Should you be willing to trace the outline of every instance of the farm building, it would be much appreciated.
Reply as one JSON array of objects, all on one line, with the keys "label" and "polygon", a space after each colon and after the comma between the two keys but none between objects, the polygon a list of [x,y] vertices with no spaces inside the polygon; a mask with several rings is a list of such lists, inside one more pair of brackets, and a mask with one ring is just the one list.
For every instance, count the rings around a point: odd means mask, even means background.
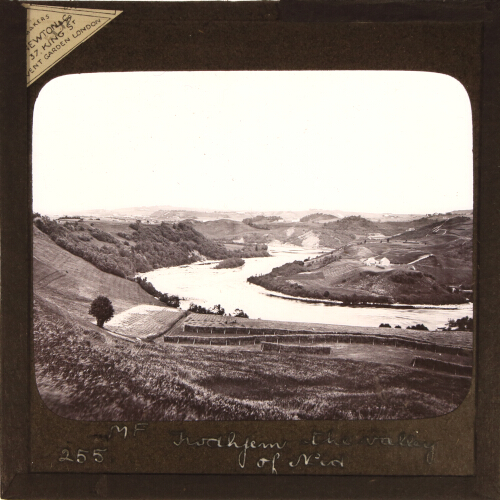
[{"label": "farm building", "polygon": [[382,259],[378,260],[372,257],[370,257],[364,261],[364,264],[368,266],[381,266],[385,267],[390,265],[390,261],[388,258],[384,257]]}]

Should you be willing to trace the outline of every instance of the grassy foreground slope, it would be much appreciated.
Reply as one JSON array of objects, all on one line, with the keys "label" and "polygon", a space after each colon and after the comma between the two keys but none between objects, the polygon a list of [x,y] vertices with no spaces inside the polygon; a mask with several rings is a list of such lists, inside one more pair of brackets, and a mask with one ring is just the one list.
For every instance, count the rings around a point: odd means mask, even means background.
[{"label": "grassy foreground slope", "polygon": [[105,339],[93,330],[85,329],[64,318],[46,301],[35,298],[34,313],[35,369],[38,389],[46,405],[57,414],[66,418],[94,420],[228,420],[335,419],[392,419],[432,417],[452,411],[465,398],[471,379],[400,366],[305,355],[252,352],[242,349],[209,348],[142,343],[134,344],[112,339]]}]

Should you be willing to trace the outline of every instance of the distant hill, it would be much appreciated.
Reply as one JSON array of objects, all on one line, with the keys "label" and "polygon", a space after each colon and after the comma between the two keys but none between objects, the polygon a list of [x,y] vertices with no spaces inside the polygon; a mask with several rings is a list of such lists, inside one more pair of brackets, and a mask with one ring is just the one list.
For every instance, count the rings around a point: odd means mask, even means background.
[{"label": "distant hill", "polygon": [[[414,238],[421,234],[426,234],[434,228],[446,222],[447,218],[429,217],[422,217],[410,221],[386,220],[381,222],[370,220],[360,216],[348,216],[341,219],[331,215],[315,213],[303,217],[302,221],[290,222],[272,221],[260,217],[250,225],[229,219],[223,219],[212,221],[193,221],[193,227],[207,238],[226,242],[237,241],[248,244],[255,243],[289,243],[300,246],[309,247],[319,246],[329,248],[338,248],[353,241],[377,238],[396,238],[403,239]],[[462,224],[472,224],[472,220],[464,216]],[[318,219],[325,216],[332,217],[328,220]]]},{"label": "distant hill", "polygon": [[207,238],[214,239],[226,239],[230,240],[237,239],[243,235],[248,234],[251,229],[247,224],[237,221],[229,219],[220,219],[215,221],[197,222],[193,222],[193,227]]},{"label": "distant hill", "polygon": [[360,216],[366,219],[381,222],[403,222],[412,221],[424,217],[431,217],[436,219],[459,216],[465,216],[472,217],[472,210],[458,210],[445,213],[421,214],[375,213],[338,210],[339,209],[314,208],[306,210],[271,210],[267,211],[229,210],[216,210],[208,208],[178,207],[163,205],[162,206],[136,207],[109,209],[99,209],[70,211],[63,213],[49,215],[77,215],[101,217],[111,217],[116,216],[130,218],[150,218],[162,220],[197,218],[203,220],[213,220],[224,218],[240,221],[244,219],[259,216],[271,217],[278,216],[286,222],[297,222],[301,219],[310,215],[319,214],[329,215],[341,218],[352,216]]},{"label": "distant hill", "polygon": [[280,221],[284,222],[283,221],[283,219],[279,216],[269,216],[259,215],[259,216],[248,218],[243,219],[242,223],[252,226],[256,225],[255,226],[264,224],[269,223],[274,223]]},{"label": "distant hill", "polygon": [[379,232],[380,230],[380,225],[374,222],[360,216],[348,216],[333,222],[328,223],[326,227],[334,229],[339,229],[348,230],[356,233]]},{"label": "distant hill", "polygon": [[321,213],[315,213],[302,217],[299,222],[308,222],[327,221],[339,218],[334,215]]}]

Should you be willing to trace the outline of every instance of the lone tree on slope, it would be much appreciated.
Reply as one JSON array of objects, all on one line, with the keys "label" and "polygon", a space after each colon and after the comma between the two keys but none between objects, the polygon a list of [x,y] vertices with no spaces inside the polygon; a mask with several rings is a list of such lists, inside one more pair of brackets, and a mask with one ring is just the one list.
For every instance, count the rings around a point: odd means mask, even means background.
[{"label": "lone tree on slope", "polygon": [[94,316],[97,320],[97,326],[102,328],[105,322],[109,321],[114,315],[114,309],[111,302],[107,297],[101,295],[92,301],[89,311],[89,314]]}]

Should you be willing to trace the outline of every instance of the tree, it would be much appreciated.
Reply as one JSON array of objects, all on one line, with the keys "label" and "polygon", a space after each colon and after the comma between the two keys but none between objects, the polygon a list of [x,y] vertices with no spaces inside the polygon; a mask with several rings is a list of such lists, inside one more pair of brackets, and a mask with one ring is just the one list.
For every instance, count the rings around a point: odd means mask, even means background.
[{"label": "tree", "polygon": [[214,306],[213,306],[211,310],[213,314],[218,315],[224,316],[225,314],[225,309],[219,304]]},{"label": "tree", "polygon": [[89,310],[89,314],[94,316],[97,320],[97,326],[102,328],[105,322],[109,321],[114,315],[114,309],[111,302],[107,297],[101,295],[94,299],[91,305]]},{"label": "tree", "polygon": [[412,330],[419,330],[428,331],[429,329],[423,324],[418,324],[411,326],[407,326],[407,329]]},{"label": "tree", "polygon": [[447,330],[450,330],[455,329],[463,331],[464,330],[472,330],[473,328],[473,318],[471,317],[466,316],[456,320],[450,319],[449,319],[447,323]]},{"label": "tree", "polygon": [[249,316],[242,310],[237,308],[236,310],[235,308],[234,315],[236,317],[245,318],[249,318]]}]

